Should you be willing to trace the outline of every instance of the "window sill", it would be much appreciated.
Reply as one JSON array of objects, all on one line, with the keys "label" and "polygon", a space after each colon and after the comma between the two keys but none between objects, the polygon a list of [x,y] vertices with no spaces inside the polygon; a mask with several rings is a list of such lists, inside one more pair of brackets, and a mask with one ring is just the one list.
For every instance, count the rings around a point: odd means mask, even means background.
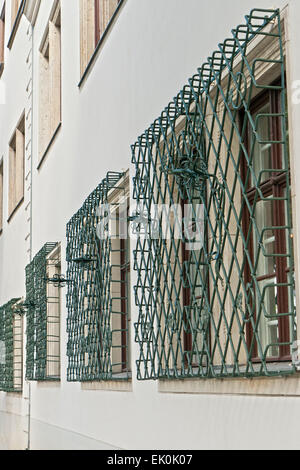
[{"label": "window sill", "polygon": [[300,372],[294,372],[293,374],[270,377],[240,378],[229,377],[220,379],[216,378],[205,379],[201,378],[181,379],[160,379],[158,385],[158,391],[161,393],[168,393],[218,395],[245,395],[268,396],[300,396]]},{"label": "window sill", "polygon": [[52,388],[50,389],[55,388],[55,389],[60,388],[61,384],[61,380],[59,379],[51,380],[53,379],[46,380],[48,379],[41,381],[30,381],[31,383],[34,382],[36,383],[38,388],[43,388],[47,389]]},{"label": "window sill", "polygon": [[102,45],[105,40],[108,33],[112,27],[112,26],[122,7],[125,1],[126,0],[121,0],[117,7],[108,24],[100,39],[97,44],[93,53],[83,73],[79,83],[78,86],[80,89],[92,68],[95,62],[98,55],[98,53]]},{"label": "window sill", "polygon": [[81,389],[84,391],[94,391],[98,390],[105,391],[132,392],[132,383],[131,379],[127,378],[127,373],[126,378],[122,378],[122,377],[106,381],[81,382]]},{"label": "window sill", "polygon": [[47,145],[46,149],[41,157],[37,167],[37,169],[38,171],[41,167],[52,145],[62,125],[62,123],[61,121],[58,125],[51,138],[48,145]]},{"label": "window sill", "polygon": [[13,210],[11,214],[9,216],[7,220],[8,223],[10,223],[15,214],[23,203],[24,201],[24,195],[23,197]]},{"label": "window sill", "polygon": [[18,12],[17,11],[17,16],[13,25],[11,33],[9,39],[7,47],[10,49],[11,49],[17,32],[24,10],[26,2],[26,0],[22,0]]}]

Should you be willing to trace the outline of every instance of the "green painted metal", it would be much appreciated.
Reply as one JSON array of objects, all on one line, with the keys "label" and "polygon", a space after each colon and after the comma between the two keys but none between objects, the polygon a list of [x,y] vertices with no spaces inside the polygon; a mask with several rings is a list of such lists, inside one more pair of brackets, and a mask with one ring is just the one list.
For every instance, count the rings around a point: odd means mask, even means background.
[{"label": "green painted metal", "polygon": [[[118,241],[115,246],[111,236],[100,236],[97,230],[102,219],[104,232],[108,229],[108,223],[103,218],[111,211],[108,207],[110,194],[116,188],[121,191],[126,191],[122,186],[123,173],[109,172],[106,177],[91,194],[86,200],[80,210],[75,214],[67,225],[67,279],[74,282],[69,282],[67,288],[67,301],[68,315],[67,322],[68,344],[67,348],[68,362],[68,370],[67,377],[68,381],[121,380],[130,378],[128,350],[128,340],[122,342],[122,336],[128,338],[128,316],[122,306],[126,300],[127,294],[122,298],[116,291],[120,292],[122,281],[120,277],[122,248]],[[126,321],[124,327],[120,326],[120,320],[125,316]],[[126,359],[122,358],[122,349],[126,349]],[[110,215],[110,221],[116,216]],[[112,264],[112,255],[115,260]]]},{"label": "green painted metal", "polygon": [[12,299],[11,301],[1,307],[0,308],[0,391],[9,392],[22,392],[23,376],[23,324],[22,315],[16,312],[15,307],[20,299]]},{"label": "green painted metal", "polygon": [[[290,347],[296,338],[293,269],[292,230],[288,147],[287,142],[283,37],[279,10],[254,9],[246,18],[246,22],[232,31],[232,38],[225,40],[153,123],[132,147],[133,162],[136,170],[133,196],[137,202],[136,211],[137,219],[133,225],[137,238],[134,253],[137,276],[135,294],[139,315],[135,330],[140,353],[137,363],[137,376],[139,380],[197,377],[201,378],[270,376],[294,373],[295,368],[291,362],[274,363],[268,360],[271,351],[276,351],[285,346]],[[197,204],[203,208],[203,232],[201,249],[191,250],[188,257],[183,258],[183,239],[175,236],[176,223],[170,226],[171,238],[164,237],[163,218],[156,215],[155,207],[165,204],[169,207],[183,204],[190,204],[193,221],[198,219]],[[286,258],[289,269],[285,283],[271,288],[276,291],[284,285],[288,291],[289,309],[283,313],[270,312],[267,307],[268,283],[261,285],[257,278],[258,263],[270,259],[277,260],[281,257]],[[280,146],[283,157],[283,174],[287,190],[283,197],[264,197],[261,188],[264,175],[272,171],[263,165],[258,175],[254,170],[255,146]],[[249,107],[255,94],[267,90],[278,90],[281,95],[281,114],[262,113],[254,119]],[[272,204],[282,200],[286,206],[286,218],[279,226],[259,227],[256,214],[260,203],[268,200]],[[262,341],[262,325],[269,321],[276,325],[282,316],[289,321],[289,339],[281,344],[277,337]],[[266,230],[285,234],[286,251],[278,253],[267,253],[264,244]],[[270,122],[275,117],[280,124],[282,138],[278,140],[259,136],[259,120],[265,118]],[[253,57],[252,47],[261,40],[276,47],[276,60],[264,55]],[[277,68],[280,78],[277,84],[262,83],[258,73],[260,66]],[[255,257],[249,256],[252,234],[256,235],[257,245]],[[246,210],[249,215],[249,227],[245,233],[243,216]],[[255,188],[250,201],[247,189],[250,179]],[[250,148],[246,144],[246,134],[249,127],[252,137]],[[242,178],[242,159],[246,162],[245,174]],[[246,267],[249,272],[249,279],[244,278]],[[184,293],[188,295],[188,301],[183,299]]]},{"label": "green painted metal", "polygon": [[57,289],[53,289],[49,292],[48,270],[52,263],[56,263],[60,260],[49,260],[48,255],[57,248],[58,243],[47,243],[43,247],[37,254],[32,261],[26,268],[26,301],[24,305],[26,312],[27,323],[26,334],[27,339],[26,344],[26,379],[30,381],[56,381],[60,379],[59,370],[60,361],[59,348],[59,331],[60,317],[59,313],[54,314],[49,313],[49,306],[57,306],[56,311],[59,312],[60,297]]}]

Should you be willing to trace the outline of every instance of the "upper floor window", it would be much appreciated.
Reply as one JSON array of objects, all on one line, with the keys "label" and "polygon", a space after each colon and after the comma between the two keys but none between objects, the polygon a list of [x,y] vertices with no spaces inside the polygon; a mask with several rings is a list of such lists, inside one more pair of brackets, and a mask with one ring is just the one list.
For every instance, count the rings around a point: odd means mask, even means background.
[{"label": "upper floor window", "polygon": [[11,0],[11,27],[13,28],[14,25],[17,17],[20,6],[22,2],[22,0]]},{"label": "upper floor window", "polygon": [[82,76],[100,39],[103,35],[121,0],[80,0],[80,22],[81,20],[80,29],[80,58],[81,76]]},{"label": "upper floor window", "polygon": [[12,46],[14,40],[20,23],[24,8],[25,4],[25,0],[11,0],[11,32],[8,43],[9,50]]},{"label": "upper floor window", "polygon": [[56,1],[49,21],[43,39],[40,49],[40,59],[39,66],[40,70],[39,89],[39,159],[38,164],[40,166],[50,146],[54,139],[61,124],[61,19],[60,2]]},{"label": "upper floor window", "polygon": [[8,211],[9,221],[24,199],[24,175],[25,153],[25,116],[23,115],[15,131],[9,144],[9,180]]}]

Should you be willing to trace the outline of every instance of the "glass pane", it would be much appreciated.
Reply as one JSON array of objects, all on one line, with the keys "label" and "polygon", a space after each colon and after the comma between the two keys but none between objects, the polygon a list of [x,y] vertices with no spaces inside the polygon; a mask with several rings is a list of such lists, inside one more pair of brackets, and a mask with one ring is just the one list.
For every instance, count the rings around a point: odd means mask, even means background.
[{"label": "glass pane", "polygon": [[277,346],[279,342],[278,319],[272,317],[278,314],[278,295],[275,278],[272,279],[266,279],[258,283],[261,297],[261,300],[257,294],[257,321],[259,322],[258,327],[258,334],[263,355],[264,354],[267,346],[269,346],[266,357],[274,357],[279,356],[279,347]]},{"label": "glass pane", "polygon": [[258,285],[258,290],[256,294],[256,316],[258,324],[258,334],[263,355],[266,351],[266,347],[270,346],[267,350],[267,357],[279,356],[278,337],[278,319],[272,317],[278,314],[277,291],[275,274],[276,266],[276,259],[272,254],[276,253],[275,240],[275,231],[270,228],[274,226],[273,213],[273,201],[258,201],[254,213],[256,225],[253,230],[254,266],[256,265],[256,275],[257,279],[268,276],[267,278],[259,280]]},{"label": "glass pane", "polygon": [[254,263],[257,267],[256,271],[257,277],[273,274],[276,268],[276,258],[270,255],[276,253],[275,244],[275,231],[267,228],[274,226],[273,217],[273,204],[271,200],[269,201],[259,201],[257,204],[254,212],[255,224],[253,231],[254,237],[253,243],[254,249]]},{"label": "glass pane", "polygon": [[[255,113],[252,116],[256,130],[256,136],[252,130],[251,132],[251,145],[250,150],[252,153],[252,165],[258,184],[266,180],[270,177],[270,173],[262,170],[271,169],[271,143],[265,143],[271,140],[270,129],[270,123],[271,119],[267,116],[263,115],[271,112],[269,102],[263,106]],[[252,186],[256,185],[256,181],[252,181]]]}]

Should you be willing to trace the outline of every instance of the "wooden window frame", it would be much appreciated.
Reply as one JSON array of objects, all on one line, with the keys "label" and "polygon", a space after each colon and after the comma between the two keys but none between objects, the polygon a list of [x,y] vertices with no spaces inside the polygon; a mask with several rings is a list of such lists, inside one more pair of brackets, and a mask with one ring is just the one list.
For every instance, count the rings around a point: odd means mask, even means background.
[{"label": "wooden window frame", "polygon": [[[290,331],[289,320],[288,316],[278,317],[278,328],[279,356],[265,357],[267,362],[291,361],[290,349],[289,345],[280,345],[290,341]],[[273,195],[276,197],[283,197],[284,190],[286,189],[286,173],[278,171],[273,173],[258,186],[264,198]],[[280,91],[270,89],[257,96],[252,102],[249,110],[254,113],[260,109],[264,104],[270,104],[270,113],[280,113],[281,106],[280,99]],[[287,265],[287,261],[285,257],[276,257],[276,268],[273,274],[258,277],[257,280],[261,281],[265,279],[275,279],[277,284],[287,283],[287,274],[289,270]],[[272,202],[272,210],[275,226],[281,226],[286,214],[285,201],[276,200]],[[272,144],[270,149],[271,159],[271,169],[278,169],[283,168],[283,158],[280,144]],[[289,308],[288,303],[288,286],[278,286],[278,314],[288,312]],[[284,230],[275,230],[274,253],[286,253],[286,235]],[[273,117],[271,125],[271,136],[272,140],[281,141],[280,119],[279,115],[277,118]],[[250,220],[248,208],[245,205],[243,217],[243,223],[244,235],[248,237]],[[247,197],[251,206],[257,192],[256,187],[249,184],[246,190]],[[250,323],[247,323],[246,336],[248,349],[253,341],[253,330]],[[241,168],[242,178],[245,183],[247,169],[246,159],[243,158]],[[246,263],[244,274],[246,284],[252,280],[248,263]],[[249,247],[250,258],[253,262],[254,256],[253,234],[250,238]],[[259,362],[257,347],[257,342],[255,341],[252,357],[252,362]],[[245,139],[246,148],[249,149],[250,145],[250,132],[248,124]],[[241,123],[244,122],[245,116],[241,116]]]},{"label": "wooden window frame", "polygon": [[100,0],[94,0],[94,5],[95,3],[94,9],[95,27],[95,48],[98,43],[102,34],[101,35],[100,24]]},{"label": "wooden window frame", "polygon": [[115,11],[111,13],[105,18],[103,17],[101,23],[101,7],[100,2],[106,1],[104,0],[94,0],[95,28],[95,48],[103,35],[110,21],[119,5],[121,1],[122,0],[117,0],[117,4],[114,10]]},{"label": "wooden window frame", "polygon": [[101,18],[100,0],[80,0],[80,78],[81,76],[78,86],[80,89],[96,59],[99,50],[106,36],[119,12],[124,0],[117,0],[118,2],[112,12],[105,18]]},{"label": "wooden window frame", "polygon": [[60,1],[57,0],[54,5],[41,44],[40,49],[39,80],[40,84],[39,107],[39,153],[37,170],[41,166],[61,126],[62,120],[62,102],[61,89],[62,85],[61,66],[61,10]]},{"label": "wooden window frame", "polygon": [[[129,306],[129,298],[130,276],[130,259],[128,259],[127,255],[130,251],[130,239],[128,233],[126,238],[120,238],[120,246],[121,252],[120,257],[121,269],[120,267],[121,287],[121,309],[122,313],[121,320],[121,327],[122,331],[121,336],[121,340],[122,354],[121,352],[122,370],[123,372],[127,372],[129,363],[129,349],[130,345],[128,343],[127,331],[129,328],[129,321],[130,317]],[[127,216],[129,215],[129,207],[128,209]]]}]

